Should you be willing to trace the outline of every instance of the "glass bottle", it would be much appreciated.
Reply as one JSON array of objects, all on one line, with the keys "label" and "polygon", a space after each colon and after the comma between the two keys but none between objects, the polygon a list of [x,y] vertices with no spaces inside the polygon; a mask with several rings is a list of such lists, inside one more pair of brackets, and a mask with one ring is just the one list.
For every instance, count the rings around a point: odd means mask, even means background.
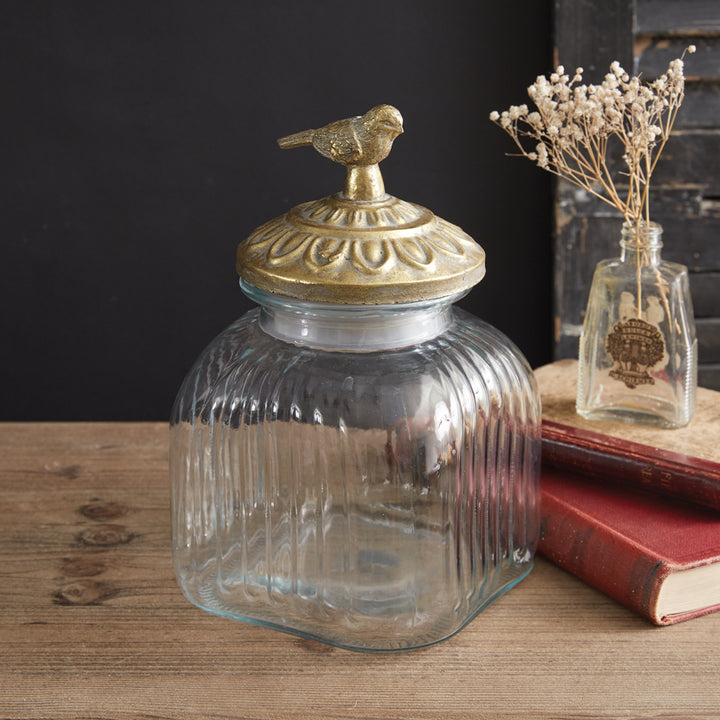
[{"label": "glass bottle", "polygon": [[622,225],[621,257],[602,261],[596,267],[589,296],[580,343],[578,376],[577,411],[584,418],[640,423],[672,428],[686,425],[694,413],[697,382],[697,345],[687,267],[661,260],[661,227],[656,222],[639,226]]},{"label": "glass bottle", "polygon": [[532,372],[518,350],[503,334],[452,305],[484,274],[484,253],[469,236],[424,208],[387,195],[375,162],[370,166],[349,166],[344,193],[301,205],[258,229],[237,249],[241,288],[259,306],[231,325],[204,350],[180,388],[172,414],[170,449],[174,562],[178,581],[189,600],[205,610],[354,650],[385,651],[422,647],[453,635],[531,570],[539,531],[540,403]]}]

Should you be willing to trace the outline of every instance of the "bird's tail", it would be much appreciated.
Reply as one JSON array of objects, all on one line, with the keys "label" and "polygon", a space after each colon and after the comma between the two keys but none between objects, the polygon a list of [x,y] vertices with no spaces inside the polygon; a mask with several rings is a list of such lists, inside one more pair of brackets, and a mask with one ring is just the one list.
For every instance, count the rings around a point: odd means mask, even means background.
[{"label": "bird's tail", "polygon": [[278,145],[283,149],[289,149],[302,146],[312,145],[313,135],[315,131],[311,129],[286,136],[277,140]]}]

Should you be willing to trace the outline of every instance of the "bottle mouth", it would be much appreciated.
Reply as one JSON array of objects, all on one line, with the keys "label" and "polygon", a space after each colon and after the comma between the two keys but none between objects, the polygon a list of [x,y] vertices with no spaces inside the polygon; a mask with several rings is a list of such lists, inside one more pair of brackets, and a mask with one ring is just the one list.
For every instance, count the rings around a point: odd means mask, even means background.
[{"label": "bottle mouth", "polygon": [[622,225],[621,236],[621,245],[626,248],[661,248],[663,244],[661,240],[663,229],[660,224],[653,222],[647,223],[643,222],[638,225],[632,225],[626,222]]}]

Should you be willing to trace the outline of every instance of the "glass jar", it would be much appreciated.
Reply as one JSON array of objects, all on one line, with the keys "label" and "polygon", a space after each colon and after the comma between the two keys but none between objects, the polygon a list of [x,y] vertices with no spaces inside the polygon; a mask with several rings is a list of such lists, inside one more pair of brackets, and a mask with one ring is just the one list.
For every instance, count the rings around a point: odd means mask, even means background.
[{"label": "glass jar", "polygon": [[638,227],[623,225],[620,257],[599,262],[594,274],[580,341],[577,400],[577,412],[585,418],[640,423],[672,428],[686,425],[694,413],[697,382],[697,345],[687,267],[661,260],[661,226],[655,223]]},{"label": "glass jar", "polygon": [[347,648],[369,650],[409,649],[434,643],[453,634],[531,570],[538,533],[539,490],[538,475],[540,409],[533,377],[518,350],[495,329],[450,305],[455,297],[397,306],[335,306],[277,297],[243,283],[243,290],[261,305],[229,327],[203,353],[183,383],[172,414],[171,445],[175,566],[182,589],[193,603],[211,612],[266,625]]},{"label": "glass jar", "polygon": [[516,347],[499,332],[452,305],[485,275],[483,249],[461,230],[422,207],[387,195],[378,166],[402,126],[398,111],[380,105],[362,116],[281,139],[281,148],[311,143],[324,154],[348,166],[344,192],[300,205],[256,229],[237,249],[242,290],[259,305],[216,338],[200,357],[181,386],[172,414],[170,454],[174,561],[178,581],[189,600],[208,611],[355,650],[389,651],[422,647],[451,636],[531,570],[539,532],[540,401],[532,373]]}]

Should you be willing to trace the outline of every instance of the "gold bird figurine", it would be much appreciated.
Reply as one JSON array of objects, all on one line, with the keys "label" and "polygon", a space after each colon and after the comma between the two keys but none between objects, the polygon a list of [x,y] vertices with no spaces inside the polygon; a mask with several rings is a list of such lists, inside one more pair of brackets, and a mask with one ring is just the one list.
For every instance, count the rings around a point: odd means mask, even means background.
[{"label": "gold bird figurine", "polygon": [[321,128],[307,130],[281,138],[277,142],[281,148],[286,149],[311,145],[322,155],[338,163],[351,167],[376,165],[388,156],[395,138],[403,132],[403,120],[399,110],[389,105],[377,105],[363,115],[333,122]]}]

